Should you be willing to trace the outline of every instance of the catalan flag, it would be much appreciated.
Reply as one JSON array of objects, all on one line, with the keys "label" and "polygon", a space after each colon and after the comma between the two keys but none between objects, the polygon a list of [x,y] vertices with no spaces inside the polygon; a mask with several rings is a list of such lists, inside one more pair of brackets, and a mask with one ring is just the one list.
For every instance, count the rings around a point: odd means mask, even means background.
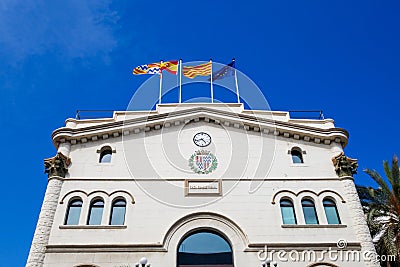
[{"label": "catalan flag", "polygon": [[212,63],[210,62],[209,62],[195,66],[184,66],[183,69],[183,74],[184,76],[192,79],[196,77],[197,76],[207,76],[211,75],[212,67]]}]

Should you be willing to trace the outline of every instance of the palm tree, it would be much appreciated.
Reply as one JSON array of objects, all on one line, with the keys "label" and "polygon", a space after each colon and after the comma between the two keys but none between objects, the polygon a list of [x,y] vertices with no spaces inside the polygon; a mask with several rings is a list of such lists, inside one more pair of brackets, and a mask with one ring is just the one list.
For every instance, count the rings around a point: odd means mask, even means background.
[{"label": "palm tree", "polygon": [[397,156],[395,155],[392,160],[392,164],[391,168],[388,161],[384,161],[383,164],[388,183],[381,177],[377,171],[368,169],[363,170],[379,185],[378,189],[367,187],[358,186],[358,191],[363,208],[366,215],[368,225],[378,254],[381,255],[395,255],[396,259],[396,262],[386,262],[386,266],[399,266],[400,260],[400,180],[398,160]]}]

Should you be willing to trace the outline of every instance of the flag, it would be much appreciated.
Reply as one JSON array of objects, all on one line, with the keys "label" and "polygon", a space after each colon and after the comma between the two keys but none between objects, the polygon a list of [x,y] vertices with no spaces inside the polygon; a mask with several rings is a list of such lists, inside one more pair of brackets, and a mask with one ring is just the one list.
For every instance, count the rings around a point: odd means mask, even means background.
[{"label": "flag", "polygon": [[168,71],[170,73],[175,75],[177,74],[178,66],[178,61],[176,60],[172,60],[170,61],[162,62],[160,63],[160,67],[161,71],[164,70]]},{"label": "flag", "polygon": [[183,74],[184,76],[192,79],[196,77],[197,76],[207,76],[211,75],[212,65],[211,61],[206,63],[195,66],[184,66],[183,69]]},{"label": "flag", "polygon": [[137,66],[139,67],[134,68],[133,73],[133,74],[137,75],[148,74],[160,74],[161,72],[160,68],[160,64],[158,63],[150,63],[152,64],[148,64]]},{"label": "flag", "polygon": [[[235,60],[232,60],[232,62],[228,64],[219,70],[212,74],[212,79],[213,81],[225,78],[226,77],[233,76],[235,71]],[[209,80],[211,80],[210,78]]]},{"label": "flag", "polygon": [[171,61],[152,63],[138,66],[133,70],[133,74],[137,75],[148,74],[161,74],[162,71],[165,70],[171,73],[176,75],[177,73],[178,65],[178,61],[176,60],[171,60]]}]

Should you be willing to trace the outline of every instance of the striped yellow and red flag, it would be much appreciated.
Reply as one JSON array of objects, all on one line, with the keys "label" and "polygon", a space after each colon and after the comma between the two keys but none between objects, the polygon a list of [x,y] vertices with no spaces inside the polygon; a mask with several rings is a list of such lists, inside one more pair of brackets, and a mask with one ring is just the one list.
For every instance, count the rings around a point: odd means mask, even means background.
[{"label": "striped yellow and red flag", "polygon": [[177,74],[178,66],[178,61],[176,60],[170,60],[172,61],[161,62],[160,64],[160,68],[161,70],[165,70],[172,74],[176,75]]},{"label": "striped yellow and red flag", "polygon": [[196,77],[197,76],[207,76],[211,75],[212,67],[212,63],[210,62],[209,62],[195,66],[184,66],[183,69],[183,74],[184,76],[192,79]]},{"label": "striped yellow and red flag", "polygon": [[178,61],[176,60],[171,60],[171,61],[152,63],[138,66],[133,70],[133,74],[137,75],[146,74],[161,74],[163,70],[165,70],[172,74],[176,75],[177,74],[178,66]]}]

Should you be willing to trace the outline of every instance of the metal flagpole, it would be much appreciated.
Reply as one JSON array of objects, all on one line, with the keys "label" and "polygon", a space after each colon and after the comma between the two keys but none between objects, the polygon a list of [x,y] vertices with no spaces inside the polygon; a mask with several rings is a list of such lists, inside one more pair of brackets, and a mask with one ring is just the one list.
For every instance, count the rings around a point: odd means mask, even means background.
[{"label": "metal flagpole", "polygon": [[160,71],[159,69],[160,73],[160,81],[159,96],[159,104],[161,104],[162,90],[162,71],[161,66],[163,62],[163,60],[161,60],[160,63]]},{"label": "metal flagpole", "polygon": [[212,99],[211,103],[214,103],[213,96],[213,78],[212,71],[213,73],[212,66],[212,59],[210,59],[211,67],[210,82],[211,80],[211,99]]},{"label": "metal flagpole", "polygon": [[178,67],[179,69],[179,103],[181,103],[182,99],[182,58],[181,60],[180,58]]},{"label": "metal flagpole", "polygon": [[237,75],[236,71],[235,58],[233,58],[232,61],[234,62],[233,65],[234,70],[234,74],[236,89],[237,98],[237,102],[240,103],[240,99],[238,85]]}]

